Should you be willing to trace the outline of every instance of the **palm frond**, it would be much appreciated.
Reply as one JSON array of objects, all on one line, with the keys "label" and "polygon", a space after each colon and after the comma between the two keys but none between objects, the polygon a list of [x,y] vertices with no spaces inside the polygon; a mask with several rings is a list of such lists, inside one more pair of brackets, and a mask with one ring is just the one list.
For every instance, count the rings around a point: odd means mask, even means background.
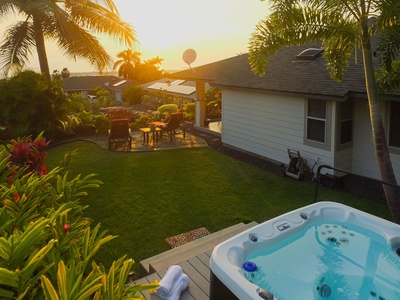
[{"label": "palm frond", "polygon": [[268,64],[268,60],[269,56],[273,54],[282,47],[285,46],[286,42],[283,38],[276,34],[274,28],[276,27],[272,20],[267,18],[267,20],[259,22],[256,27],[256,32],[253,33],[250,39],[249,50],[249,62],[252,69],[255,74],[262,76],[265,74],[265,70]]},{"label": "palm frond", "polygon": [[381,30],[378,48],[377,50],[380,52],[382,64],[386,68],[390,71],[393,61],[399,58],[400,52],[400,23],[391,25]]},{"label": "palm frond", "polygon": [[34,33],[32,26],[32,23],[25,21],[21,21],[10,27],[5,33],[4,39],[4,43],[0,46],[1,68],[5,69],[6,73],[13,68],[17,68],[18,69],[26,65],[28,57],[31,53],[33,47],[35,46]]},{"label": "palm frond", "polygon": [[16,14],[15,13],[15,7],[12,3],[8,2],[2,3],[4,1],[1,1],[0,4],[0,16],[1,18],[5,18],[7,16]]},{"label": "palm frond", "polygon": [[[339,81],[343,79],[345,69],[348,64],[348,60],[353,49],[358,45],[356,28],[354,24],[356,23],[354,18],[343,18],[343,9],[333,9],[327,13],[326,8],[326,1],[310,0],[311,1],[274,1],[275,5],[275,10],[265,21],[261,21],[256,27],[256,31],[250,39],[249,54],[250,65],[255,73],[261,76],[265,73],[268,57],[284,46],[302,45],[314,42],[322,42],[326,51],[325,57],[332,76]],[[334,66],[335,59],[343,63],[343,68]],[[314,6],[299,5],[300,2],[313,2]]]},{"label": "palm frond", "polygon": [[78,3],[68,8],[71,17],[75,23],[82,27],[90,30],[98,34],[106,34],[116,38],[119,43],[128,45],[130,47],[136,41],[135,32],[130,24],[123,22],[118,14],[102,6],[90,1],[83,3]]},{"label": "palm frond", "polygon": [[377,75],[377,81],[380,92],[384,94],[389,94],[394,91],[398,90],[398,87],[400,87],[400,62],[398,61],[394,61],[396,62],[393,62],[389,70],[386,68],[382,68],[378,70]]},{"label": "palm frond", "polygon": [[74,22],[70,21],[69,24],[69,29],[72,34],[65,35],[58,32],[57,42],[59,47],[65,50],[65,55],[70,58],[74,59],[79,58],[83,58],[89,60],[92,64],[97,65],[98,70],[101,71],[108,67],[111,63],[111,58],[103,47],[102,47],[97,38],[78,26]]}]

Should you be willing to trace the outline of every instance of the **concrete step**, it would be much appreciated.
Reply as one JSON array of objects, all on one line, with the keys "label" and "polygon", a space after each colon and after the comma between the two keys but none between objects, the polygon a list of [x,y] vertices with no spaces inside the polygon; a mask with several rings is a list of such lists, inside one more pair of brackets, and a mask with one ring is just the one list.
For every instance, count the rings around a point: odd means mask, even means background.
[{"label": "concrete step", "polygon": [[211,250],[220,243],[258,224],[257,222],[252,222],[247,224],[240,223],[211,234],[178,247],[159,254],[144,260],[140,262],[140,276],[142,277],[167,269],[170,265],[174,265],[207,251]]}]

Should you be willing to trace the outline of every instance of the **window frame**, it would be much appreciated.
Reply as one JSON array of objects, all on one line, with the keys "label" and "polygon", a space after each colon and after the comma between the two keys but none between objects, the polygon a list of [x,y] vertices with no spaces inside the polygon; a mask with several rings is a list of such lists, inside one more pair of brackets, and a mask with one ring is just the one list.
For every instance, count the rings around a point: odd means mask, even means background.
[{"label": "window frame", "polygon": [[[304,112],[304,129],[303,144],[313,147],[318,148],[325,150],[330,150],[331,146],[331,125],[332,105],[332,101],[328,100],[314,99],[305,99]],[[324,142],[313,140],[308,138],[308,119],[313,120],[319,120],[324,121],[325,125],[324,132]],[[309,105],[310,101],[321,101],[325,103],[325,120],[317,117],[309,116]]]}]

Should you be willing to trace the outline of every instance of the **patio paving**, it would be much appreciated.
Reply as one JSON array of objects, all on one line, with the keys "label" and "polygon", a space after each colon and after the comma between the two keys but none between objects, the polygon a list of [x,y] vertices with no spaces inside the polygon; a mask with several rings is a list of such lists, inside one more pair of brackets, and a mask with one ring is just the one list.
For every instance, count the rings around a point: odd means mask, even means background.
[{"label": "patio paving", "polygon": [[[131,133],[132,139],[131,148],[129,151],[129,146],[127,142],[117,142],[112,144],[112,151],[134,152],[143,151],[156,151],[181,148],[186,148],[207,147],[207,144],[204,139],[198,136],[192,134],[188,132],[185,133],[185,137],[182,136],[184,135],[180,132],[173,137],[172,141],[170,141],[169,136],[165,133],[159,141],[153,140],[151,133],[149,136],[149,141],[144,143],[142,131],[136,130]],[[109,149],[108,139],[108,135],[95,135],[81,138],[82,140],[86,140],[97,144],[101,147],[105,149]]]}]

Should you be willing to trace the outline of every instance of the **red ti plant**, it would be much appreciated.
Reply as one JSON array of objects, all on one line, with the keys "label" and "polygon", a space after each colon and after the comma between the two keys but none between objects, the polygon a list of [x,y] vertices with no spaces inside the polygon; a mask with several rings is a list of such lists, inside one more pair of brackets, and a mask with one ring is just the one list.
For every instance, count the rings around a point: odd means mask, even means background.
[{"label": "red ti plant", "polygon": [[13,140],[9,146],[10,154],[10,164],[9,168],[23,168],[27,172],[37,172],[40,177],[48,173],[48,170],[45,164],[45,161],[47,157],[47,153],[45,151],[49,143],[46,138],[39,136],[35,140],[29,139]]}]

